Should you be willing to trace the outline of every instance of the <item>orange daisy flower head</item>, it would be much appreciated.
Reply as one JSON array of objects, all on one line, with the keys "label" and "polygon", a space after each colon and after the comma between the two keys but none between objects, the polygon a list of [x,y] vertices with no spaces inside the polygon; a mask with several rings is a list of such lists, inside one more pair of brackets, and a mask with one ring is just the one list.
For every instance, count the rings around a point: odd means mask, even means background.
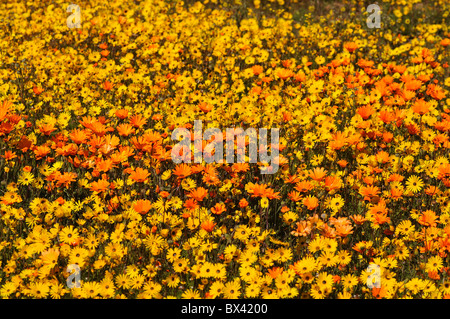
[{"label": "orange daisy flower head", "polygon": [[131,172],[130,177],[132,179],[137,182],[146,182],[150,174],[147,169],[143,169],[139,167],[135,169],[137,170]]},{"label": "orange daisy flower head", "polygon": [[216,225],[216,223],[214,223],[214,222],[210,220],[205,220],[207,221],[202,222],[201,227],[203,229],[209,233],[209,232],[213,232],[212,231]]},{"label": "orange daisy flower head", "polygon": [[425,210],[420,216],[418,222],[422,225],[431,227],[435,227],[437,224],[438,223],[436,221],[437,217],[435,212],[431,210]]},{"label": "orange daisy flower head", "polygon": [[145,214],[151,209],[152,205],[150,201],[148,200],[144,200],[140,199],[142,200],[137,200],[135,204],[133,206],[134,210],[140,214]]}]

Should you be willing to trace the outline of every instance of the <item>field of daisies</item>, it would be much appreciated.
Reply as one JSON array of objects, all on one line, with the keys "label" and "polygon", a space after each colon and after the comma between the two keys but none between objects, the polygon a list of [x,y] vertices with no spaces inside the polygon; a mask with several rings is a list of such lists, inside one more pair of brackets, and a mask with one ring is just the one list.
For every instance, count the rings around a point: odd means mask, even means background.
[{"label": "field of daisies", "polygon": [[[76,0],[81,19],[80,27],[69,27],[68,2],[60,0],[13,1],[0,3],[0,298],[297,298],[301,299],[450,298],[450,27],[450,3],[445,0],[379,0],[381,27],[368,28],[368,1],[238,0],[234,1]],[[193,162],[176,164],[172,159],[172,132],[179,127],[193,132],[195,120],[201,120],[204,128],[280,128],[279,143],[265,146],[278,148],[279,170],[273,174],[260,174],[267,163]]]}]

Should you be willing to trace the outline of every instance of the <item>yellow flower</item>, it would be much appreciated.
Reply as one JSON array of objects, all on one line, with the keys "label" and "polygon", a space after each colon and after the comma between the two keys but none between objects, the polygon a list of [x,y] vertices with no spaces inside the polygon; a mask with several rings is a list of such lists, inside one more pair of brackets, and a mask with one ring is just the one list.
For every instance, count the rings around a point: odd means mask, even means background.
[{"label": "yellow flower", "polygon": [[423,188],[424,184],[423,180],[420,177],[413,175],[409,177],[406,183],[406,188],[408,192],[411,192],[416,193],[420,191]]},{"label": "yellow flower", "polygon": [[432,271],[439,271],[443,266],[443,262],[441,257],[439,256],[433,256],[429,258],[426,264],[426,270],[427,272]]},{"label": "yellow flower", "polygon": [[323,291],[330,290],[333,284],[333,276],[325,272],[320,272],[316,280],[316,282],[320,289],[321,290]]},{"label": "yellow flower", "polygon": [[224,297],[226,299],[237,299],[240,295],[241,293],[240,288],[241,290],[241,286],[238,279],[235,279],[235,280],[225,283],[225,285],[223,289]]},{"label": "yellow flower", "polygon": [[70,244],[77,241],[79,238],[79,234],[78,229],[74,229],[74,228],[71,224],[70,226],[64,227],[61,231],[59,235],[59,238],[63,243]]},{"label": "yellow flower", "polygon": [[84,282],[82,286],[83,294],[84,294],[86,298],[95,298],[100,292],[101,288],[99,283],[94,281],[95,282]]},{"label": "yellow flower", "polygon": [[262,208],[267,208],[269,205],[269,199],[266,197],[262,197],[260,201],[260,204]]},{"label": "yellow flower", "polygon": [[324,251],[318,259],[321,264],[326,267],[332,267],[337,264],[338,260],[338,256],[331,252]]},{"label": "yellow flower", "polygon": [[253,284],[246,286],[245,291],[245,296],[249,298],[257,298],[260,294],[261,290],[259,285],[256,285]]},{"label": "yellow flower", "polygon": [[345,289],[351,289],[358,284],[358,277],[352,274],[348,274],[346,275],[341,277],[340,284],[341,282]]},{"label": "yellow flower", "polygon": [[32,282],[30,286],[30,296],[32,296],[34,298],[46,298],[50,291],[50,287],[48,283],[44,282]]},{"label": "yellow flower", "polygon": [[[143,287],[144,292],[151,298],[157,298],[160,296],[159,292],[161,291],[162,287],[162,285],[153,281],[148,281],[150,282],[146,282]],[[184,296],[184,293],[183,294]]]},{"label": "yellow flower", "polygon": [[30,172],[21,172],[23,173],[19,176],[18,183],[20,185],[30,185],[34,180],[34,175]]},{"label": "yellow flower", "polygon": [[182,294],[181,298],[184,299],[200,299],[201,297],[200,292],[198,290],[192,289],[186,289]]},{"label": "yellow flower", "polygon": [[316,64],[321,65],[324,63],[325,63],[325,58],[322,56],[317,56],[315,59]]}]

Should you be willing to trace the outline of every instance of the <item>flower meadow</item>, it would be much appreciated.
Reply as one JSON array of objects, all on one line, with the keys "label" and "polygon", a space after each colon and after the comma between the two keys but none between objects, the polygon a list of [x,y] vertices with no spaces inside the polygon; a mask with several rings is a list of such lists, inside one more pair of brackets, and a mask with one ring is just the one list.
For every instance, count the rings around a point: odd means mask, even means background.
[{"label": "flower meadow", "polygon": [[[450,92],[450,4],[446,0],[379,0],[381,27],[369,28],[366,23],[368,2],[351,0],[337,1],[240,0],[234,1],[135,1],[77,0],[81,17],[80,27],[68,28],[68,1],[2,1],[0,11],[0,298],[161,298],[379,299],[384,298],[450,298]],[[194,122],[203,122],[203,128],[234,129],[241,133],[250,128],[279,129],[279,142],[257,145],[265,151],[276,148],[278,171],[261,175],[261,168],[271,171],[268,162],[227,162],[186,161],[174,164],[172,131],[184,127],[194,136]],[[212,138],[192,147],[192,159],[216,139]],[[68,288],[73,265],[78,267],[79,286]],[[373,265],[379,270],[378,285],[371,284]]]}]

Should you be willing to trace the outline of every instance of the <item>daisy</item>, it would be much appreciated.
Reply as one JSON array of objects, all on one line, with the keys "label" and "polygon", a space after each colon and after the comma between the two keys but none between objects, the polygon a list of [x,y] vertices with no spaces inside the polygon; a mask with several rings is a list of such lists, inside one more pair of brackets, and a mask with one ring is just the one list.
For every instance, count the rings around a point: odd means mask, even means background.
[{"label": "daisy", "polygon": [[79,239],[79,233],[77,229],[74,229],[74,226],[71,225],[64,228],[63,228],[59,234],[59,238],[62,242],[67,244],[71,244]]},{"label": "daisy", "polygon": [[439,271],[443,266],[443,262],[441,257],[439,256],[433,256],[429,258],[426,264],[425,268],[427,272],[432,271]]},{"label": "daisy", "polygon": [[424,183],[420,177],[413,175],[407,179],[406,186],[406,188],[408,192],[416,193],[420,191],[423,188],[424,184]]},{"label": "daisy", "polygon": [[186,289],[182,294],[181,298],[184,299],[201,299],[201,296],[198,290],[192,289]]},{"label": "daisy", "polygon": [[34,180],[34,175],[30,172],[22,172],[18,180],[18,184],[21,185],[30,185]]},{"label": "daisy", "polygon": [[235,281],[227,282],[225,285],[223,289],[224,297],[226,299],[236,299],[240,296],[241,292],[240,293],[241,286],[238,279],[233,280]]}]

